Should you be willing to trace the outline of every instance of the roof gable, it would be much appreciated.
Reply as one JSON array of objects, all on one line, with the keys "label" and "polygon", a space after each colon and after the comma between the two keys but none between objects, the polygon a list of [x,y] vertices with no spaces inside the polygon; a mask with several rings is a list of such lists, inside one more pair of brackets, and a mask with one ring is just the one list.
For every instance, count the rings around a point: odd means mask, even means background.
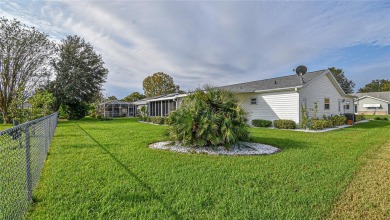
[{"label": "roof gable", "polygon": [[357,93],[353,95],[357,95],[355,96],[359,97],[359,99],[365,96],[368,96],[374,98],[380,99],[385,101],[390,102],[390,91],[386,91],[388,92],[377,92],[361,93]]},{"label": "roof gable", "polygon": [[288,88],[301,87],[305,84],[308,83],[322,74],[326,73],[328,70],[320,70],[318,71],[310,72],[304,75],[303,76],[303,83],[301,77],[296,74],[292,75],[274,78],[267,79],[248,82],[218,87],[222,89],[226,89],[234,92],[243,93],[253,92],[261,90],[270,90],[283,89]]}]

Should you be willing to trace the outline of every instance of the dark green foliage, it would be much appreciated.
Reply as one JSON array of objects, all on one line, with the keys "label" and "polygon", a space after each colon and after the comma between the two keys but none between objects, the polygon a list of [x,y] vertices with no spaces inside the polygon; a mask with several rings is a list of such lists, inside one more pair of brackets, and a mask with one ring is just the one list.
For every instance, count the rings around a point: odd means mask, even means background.
[{"label": "dark green foliage", "polygon": [[378,120],[387,120],[385,121],[390,120],[388,118],[384,116],[385,117],[377,116],[373,119]]},{"label": "dark green foliage", "polygon": [[285,120],[281,119],[279,120],[274,120],[274,122],[273,123],[275,128],[284,129],[295,129],[296,127],[296,123],[292,120]]},{"label": "dark green foliage", "polygon": [[142,94],[141,94],[138,92],[134,92],[124,98],[125,99],[121,99],[123,100],[121,101],[132,102],[142,99],[146,98],[146,96]]},{"label": "dark green foliage", "polygon": [[359,122],[360,121],[365,120],[365,115],[363,114],[357,114],[359,115],[355,115],[355,122]]},{"label": "dark green foliage", "polygon": [[342,69],[337,69],[334,67],[329,68],[329,69],[332,73],[335,78],[339,84],[340,86],[346,94],[351,93],[352,93],[355,86],[355,83],[351,80],[349,80],[345,77],[344,72]]},{"label": "dark green foliage", "polygon": [[256,119],[252,120],[252,125],[256,127],[268,127],[272,126],[272,121],[259,119]]},{"label": "dark green foliage", "polygon": [[249,136],[246,121],[246,114],[242,108],[239,105],[232,92],[213,88],[205,88],[205,91],[198,89],[193,93],[185,98],[179,108],[175,111],[171,113],[170,118],[172,126],[170,127],[169,132],[172,139],[179,141],[182,145],[193,146],[214,146],[223,145],[227,147],[240,141],[248,140]]},{"label": "dark green foliage", "polygon": [[[91,45],[78,36],[67,36],[66,40],[63,40],[58,49],[59,53],[57,58],[52,63],[53,67],[56,72],[56,79],[49,84],[49,89],[57,99],[57,108],[62,105],[66,105],[68,109],[80,106],[76,103],[92,103],[100,93],[102,86],[106,79],[108,71],[103,65],[102,57],[96,53]],[[72,109],[70,112],[78,119],[83,113],[84,109]]]},{"label": "dark green foliage", "polygon": [[372,82],[367,84],[362,88],[359,89],[359,93],[373,92],[377,92],[390,91],[390,80],[384,79],[375,79],[377,80],[372,80]]},{"label": "dark green foliage", "polygon": [[113,120],[113,118],[105,117],[100,117],[100,120],[103,121],[109,121]]},{"label": "dark green foliage", "polygon": [[88,104],[81,102],[73,102],[75,103],[70,103],[61,105],[61,107],[59,113],[60,116],[65,118],[69,120],[78,120],[85,117],[88,113]]},{"label": "dark green foliage", "polygon": [[312,121],[311,119],[310,129],[315,130],[321,130],[327,128],[334,127],[332,126],[332,122],[331,120],[323,119],[313,119]]}]

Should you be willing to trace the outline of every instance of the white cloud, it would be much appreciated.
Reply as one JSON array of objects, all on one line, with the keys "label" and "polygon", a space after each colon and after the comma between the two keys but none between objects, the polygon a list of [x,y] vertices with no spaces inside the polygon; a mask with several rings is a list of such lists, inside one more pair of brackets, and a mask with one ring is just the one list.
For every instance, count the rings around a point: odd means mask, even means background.
[{"label": "white cloud", "polygon": [[[183,89],[190,89],[205,83],[221,85],[289,74],[296,65],[307,64],[314,66],[328,65],[311,63],[325,53],[331,55],[330,50],[338,54],[346,48],[356,45],[373,45],[390,48],[390,4],[378,2],[207,2],[167,2],[97,1],[30,2],[27,8],[16,3],[11,4],[7,0],[5,8],[0,12],[8,17],[15,16],[36,25],[58,38],[62,38],[68,34],[77,34],[89,41],[102,56],[110,71],[106,87],[110,93],[121,97],[128,94],[115,94],[116,91],[123,93],[141,90],[142,81],[146,76],[158,71],[163,71],[171,75]],[[358,68],[349,68],[354,73],[359,73]],[[337,59],[333,58],[334,64],[327,64],[331,66],[337,65]],[[364,77],[353,74],[355,78],[363,79]]]}]

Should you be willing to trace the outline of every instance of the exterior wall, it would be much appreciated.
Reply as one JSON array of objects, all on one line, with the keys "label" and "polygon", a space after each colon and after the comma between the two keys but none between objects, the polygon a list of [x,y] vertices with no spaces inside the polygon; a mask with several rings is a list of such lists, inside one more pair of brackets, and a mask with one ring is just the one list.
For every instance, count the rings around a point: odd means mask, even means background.
[{"label": "exterior wall", "polygon": [[[239,101],[242,108],[248,112],[248,124],[254,119],[263,119],[267,120],[288,119],[293,120],[298,123],[299,121],[299,93],[292,91],[283,92],[265,93],[255,93],[237,94],[237,98]],[[257,104],[251,104],[251,98],[257,98]]]},{"label": "exterior wall", "polygon": [[[354,103],[352,98],[347,98],[343,97],[335,87],[326,74],[324,74],[318,77],[320,78],[314,80],[300,90],[300,98],[299,102],[302,104],[306,103],[310,116],[313,116],[313,111],[309,109],[314,109],[314,102],[318,102],[318,108],[317,117],[321,117],[324,115],[328,116],[333,115],[338,115],[346,113],[353,113]],[[325,98],[329,98],[330,103],[329,110],[325,110]],[[349,104],[349,109],[343,106]]]},{"label": "exterior wall", "polygon": [[[375,99],[368,97],[366,97],[356,101],[355,103],[357,107],[357,112],[358,114],[373,115],[385,115],[389,114],[389,104],[386,102]],[[362,106],[365,104],[379,104],[382,106],[378,108],[366,108]]]}]

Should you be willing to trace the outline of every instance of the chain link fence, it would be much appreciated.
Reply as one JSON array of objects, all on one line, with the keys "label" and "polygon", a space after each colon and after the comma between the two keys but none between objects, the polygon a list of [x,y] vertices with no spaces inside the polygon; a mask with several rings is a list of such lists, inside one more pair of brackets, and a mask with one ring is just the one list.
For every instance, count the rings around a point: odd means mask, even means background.
[{"label": "chain link fence", "polygon": [[37,183],[57,124],[58,114],[57,113],[28,122],[0,132],[0,219],[22,219],[25,217],[32,199],[32,192]]}]

